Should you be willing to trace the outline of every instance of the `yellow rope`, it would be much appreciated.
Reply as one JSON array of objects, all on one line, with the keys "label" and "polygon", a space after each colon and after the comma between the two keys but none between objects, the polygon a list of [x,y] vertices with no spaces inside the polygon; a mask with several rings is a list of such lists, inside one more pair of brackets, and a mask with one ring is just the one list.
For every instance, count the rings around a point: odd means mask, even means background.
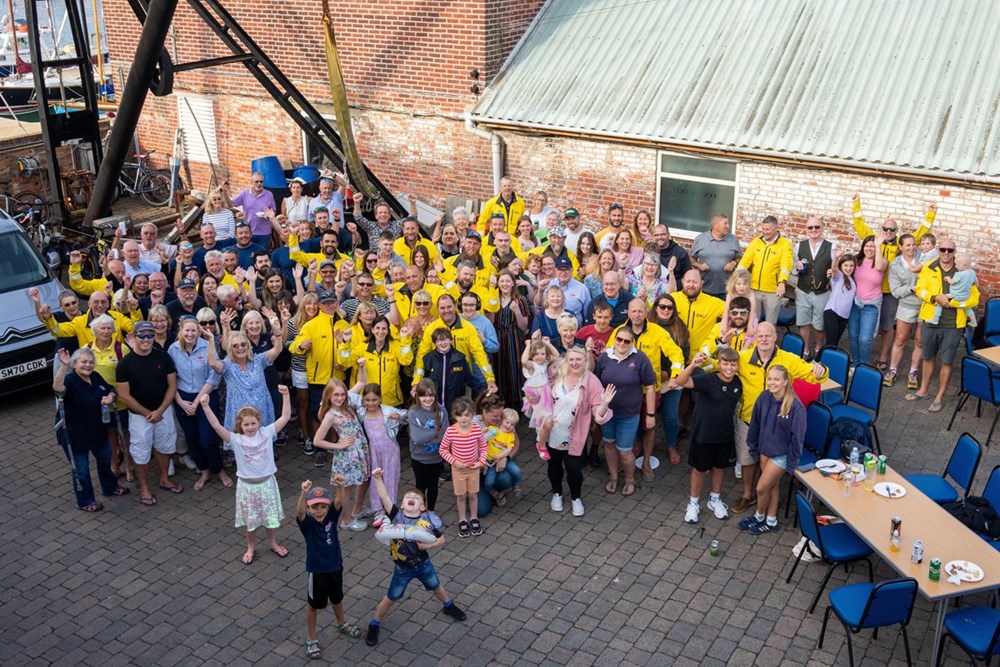
[{"label": "yellow rope", "polygon": [[322,0],[323,20],[326,38],[327,68],[332,101],[336,115],[336,122],[352,187],[371,199],[379,198],[379,194],[368,180],[356,145],[350,120],[350,113],[343,73],[335,41],[332,18],[330,14],[328,0]]}]

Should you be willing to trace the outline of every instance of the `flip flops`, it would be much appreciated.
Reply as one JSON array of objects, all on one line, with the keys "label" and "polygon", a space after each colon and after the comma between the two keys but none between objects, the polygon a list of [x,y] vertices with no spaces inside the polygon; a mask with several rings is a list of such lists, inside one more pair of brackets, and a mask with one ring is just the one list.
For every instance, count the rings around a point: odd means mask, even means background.
[{"label": "flip flops", "polygon": [[103,510],[103,505],[100,503],[95,501],[86,505],[78,506],[79,510],[90,513],[94,513]]},{"label": "flip flops", "polygon": [[161,484],[159,487],[162,490],[167,491],[173,494],[180,494],[183,492],[183,488],[181,485],[175,484],[171,486],[166,486]]},{"label": "flip flops", "polygon": [[157,500],[155,496],[140,496],[140,503],[145,506],[153,506],[157,504]]}]

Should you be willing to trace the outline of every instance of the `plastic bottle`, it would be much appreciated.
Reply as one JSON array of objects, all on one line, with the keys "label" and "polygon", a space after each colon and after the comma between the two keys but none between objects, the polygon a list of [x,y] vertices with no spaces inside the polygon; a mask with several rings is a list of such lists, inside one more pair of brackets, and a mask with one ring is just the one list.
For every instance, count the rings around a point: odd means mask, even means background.
[{"label": "plastic bottle", "polygon": [[876,472],[876,462],[874,458],[865,463],[865,478],[863,482],[863,488],[868,491],[874,491]]},{"label": "plastic bottle", "polygon": [[102,418],[102,423],[106,424],[110,424],[110,408],[108,404],[102,404],[101,408]]},{"label": "plastic bottle", "polygon": [[860,484],[862,476],[861,474],[862,470],[860,463],[859,451],[858,451],[857,447],[853,447],[849,459],[850,468],[853,474],[853,485],[856,486]]}]

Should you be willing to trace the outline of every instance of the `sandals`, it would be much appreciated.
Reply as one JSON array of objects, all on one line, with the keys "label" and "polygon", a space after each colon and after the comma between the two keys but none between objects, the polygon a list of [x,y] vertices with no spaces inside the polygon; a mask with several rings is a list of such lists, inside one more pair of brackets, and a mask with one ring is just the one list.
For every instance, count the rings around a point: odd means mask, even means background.
[{"label": "sandals", "polygon": [[888,369],[888,362],[886,361],[878,361],[876,365],[876,368],[880,371],[884,371]]},{"label": "sandals", "polygon": [[[316,660],[321,658],[322,654],[318,640],[307,640],[306,645],[306,653],[308,658]],[[359,637],[360,635],[360,629],[359,631]]]},{"label": "sandals", "polygon": [[920,401],[927,400],[930,395],[924,396],[914,393],[911,394],[907,394],[904,398],[904,400],[909,401]]},{"label": "sandals", "polygon": [[126,495],[130,493],[130,489],[126,487],[122,486],[117,486],[115,490],[110,494],[113,496],[122,496]]},{"label": "sandals", "polygon": [[344,624],[337,626],[338,633],[351,638],[360,638],[362,635],[362,630],[356,625],[345,622]]},{"label": "sandals", "polygon": [[176,484],[169,486],[163,485],[161,484],[159,488],[165,491],[167,491],[173,494],[180,494],[183,492],[183,488],[180,484]]},{"label": "sandals", "polygon": [[940,412],[943,408],[943,403],[936,402],[932,402],[928,408],[927,411],[931,413],[936,413]]},{"label": "sandals", "polygon": [[611,494],[616,493],[618,480],[615,478],[610,478],[605,485],[605,489],[606,493]]},{"label": "sandals", "polygon": [[507,503],[505,495],[499,492],[493,492],[491,495],[492,498],[497,507],[504,507]]},{"label": "sandals", "polygon": [[627,497],[633,495],[636,489],[634,482],[630,481],[626,481],[623,487],[622,493],[623,497]]},{"label": "sandals", "polygon": [[86,505],[78,506],[78,509],[90,513],[94,513],[103,510],[103,505],[100,503],[95,501]]},{"label": "sandals", "polygon": [[140,503],[145,506],[153,506],[157,504],[157,500],[155,496],[149,495],[151,496],[140,496]]}]

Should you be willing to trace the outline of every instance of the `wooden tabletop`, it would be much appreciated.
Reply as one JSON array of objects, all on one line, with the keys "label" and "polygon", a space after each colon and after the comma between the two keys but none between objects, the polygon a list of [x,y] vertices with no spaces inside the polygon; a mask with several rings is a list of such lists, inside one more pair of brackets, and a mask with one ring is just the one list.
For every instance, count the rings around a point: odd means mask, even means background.
[{"label": "wooden tabletop", "polygon": [[994,347],[985,348],[977,350],[974,350],[974,355],[984,359],[995,364],[1000,364],[1000,346],[996,346]]},{"label": "wooden tabletop", "polygon": [[[930,600],[940,600],[1000,586],[1000,552],[889,468],[886,475],[876,477],[876,482],[894,482],[906,488],[906,494],[901,498],[890,499],[865,490],[862,484],[854,487],[850,498],[844,496],[844,482],[832,477],[825,477],[817,470],[796,474],[830,509],[844,520],[878,554],[903,576],[914,577],[922,594]],[[985,578],[978,582],[962,582],[960,587],[948,582],[943,566],[953,560],[967,560],[983,568]],[[889,550],[891,520],[894,515],[902,518],[900,551],[893,552]],[[942,563],[942,577],[937,583],[928,578],[930,560],[936,556]],[[912,564],[910,558],[914,539],[923,540],[924,556],[921,564]]]},{"label": "wooden tabletop", "polygon": [[834,390],[841,389],[842,385],[834,380],[828,378],[820,384],[821,391]]}]

